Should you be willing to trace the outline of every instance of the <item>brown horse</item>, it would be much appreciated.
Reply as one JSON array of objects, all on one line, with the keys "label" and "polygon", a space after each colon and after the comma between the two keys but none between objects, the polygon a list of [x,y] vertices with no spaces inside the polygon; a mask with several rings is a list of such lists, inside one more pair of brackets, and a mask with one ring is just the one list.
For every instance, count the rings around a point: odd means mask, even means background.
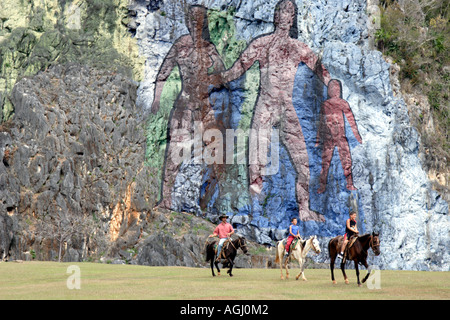
[{"label": "brown horse", "polygon": [[[232,278],[232,269],[234,264],[234,260],[237,254],[237,250],[240,248],[246,255],[248,251],[246,245],[244,237],[239,237],[235,240],[230,240],[229,244],[225,243],[222,249],[222,253],[225,257],[225,259],[220,259],[224,268],[229,267],[228,273]],[[213,265],[217,267],[218,275],[220,275],[219,262],[216,258],[215,245],[218,242],[216,241],[206,244],[206,262],[210,261],[211,267],[212,275],[215,276]]]},{"label": "brown horse", "polygon": [[[350,248],[346,250],[345,256],[341,264],[341,268],[346,284],[350,283],[349,282],[345,272],[345,260],[350,260],[354,261],[356,271],[358,287],[362,285],[359,279],[359,272],[358,265],[359,263],[365,266],[368,272],[362,281],[364,283],[370,275],[371,271],[368,266],[367,261],[368,251],[370,247],[377,257],[380,253],[380,241],[378,233],[373,232],[372,234],[367,234],[358,237],[358,238]],[[336,283],[334,273],[334,266],[336,257],[341,248],[342,241],[343,236],[337,236],[329,241],[328,248],[331,261],[330,260],[331,277],[334,285]]]}]

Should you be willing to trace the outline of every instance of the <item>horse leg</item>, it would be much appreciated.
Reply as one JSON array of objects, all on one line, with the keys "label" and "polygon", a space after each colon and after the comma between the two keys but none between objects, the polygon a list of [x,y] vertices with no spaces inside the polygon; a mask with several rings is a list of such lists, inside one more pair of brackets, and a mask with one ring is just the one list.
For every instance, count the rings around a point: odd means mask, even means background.
[{"label": "horse leg", "polygon": [[300,258],[299,261],[300,273],[296,276],[296,280],[298,280],[302,275],[302,280],[305,281],[307,281],[306,277],[304,275],[304,263],[303,259]]},{"label": "horse leg", "polygon": [[218,272],[218,276],[222,275],[220,273],[219,265],[218,267],[219,262],[215,259],[214,260],[214,265],[215,265]]},{"label": "horse leg", "polygon": [[230,267],[228,271],[227,272],[231,278],[233,276],[232,273],[233,263],[230,258],[226,259],[229,261]]},{"label": "horse leg", "polygon": [[357,260],[354,261],[355,265],[355,269],[357,278],[357,281],[358,287],[361,287],[361,283],[359,277],[359,273],[360,275],[359,271],[358,264]]},{"label": "horse leg", "polygon": [[366,261],[364,261],[363,264],[366,268],[367,269],[367,273],[365,277],[363,278],[362,283],[365,283],[369,276],[370,276],[371,270],[368,265]]},{"label": "horse leg", "polygon": [[214,259],[211,259],[210,266],[211,266],[212,276],[215,277],[214,268]]},{"label": "horse leg", "polygon": [[345,263],[343,262],[341,262],[341,268],[344,278],[346,284],[349,284],[349,281],[346,275],[345,270]]},{"label": "horse leg", "polygon": [[335,284],[337,283],[334,276],[334,270],[335,258],[337,257],[332,257],[331,260],[330,265],[331,275],[332,283]]},{"label": "horse leg", "polygon": [[289,257],[287,257],[284,264],[285,268],[286,276],[286,280],[290,279],[289,278],[289,274],[288,261]]},{"label": "horse leg", "polygon": [[283,259],[281,256],[279,263],[280,268],[281,280],[284,280],[283,271]]}]

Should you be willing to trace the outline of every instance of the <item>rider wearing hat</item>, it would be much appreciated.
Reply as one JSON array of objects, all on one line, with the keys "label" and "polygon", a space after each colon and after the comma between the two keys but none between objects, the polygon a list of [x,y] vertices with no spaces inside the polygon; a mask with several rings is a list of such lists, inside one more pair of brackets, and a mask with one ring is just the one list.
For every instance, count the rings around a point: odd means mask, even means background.
[{"label": "rider wearing hat", "polygon": [[224,214],[219,217],[221,221],[214,231],[213,234],[209,235],[209,237],[214,237],[218,236],[220,240],[219,241],[216,259],[218,259],[220,255],[224,242],[233,234],[234,234],[234,230],[231,224],[227,222],[227,220],[228,216]]}]

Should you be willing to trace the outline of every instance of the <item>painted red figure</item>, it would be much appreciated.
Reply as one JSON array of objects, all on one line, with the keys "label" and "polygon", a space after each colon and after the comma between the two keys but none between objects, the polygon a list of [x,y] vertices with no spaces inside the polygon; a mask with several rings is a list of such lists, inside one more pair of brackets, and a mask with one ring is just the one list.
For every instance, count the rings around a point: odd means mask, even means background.
[{"label": "painted red figure", "polygon": [[[249,136],[249,145],[251,149],[249,153],[249,189],[252,194],[261,194],[265,167],[260,155],[251,150],[260,150],[259,141],[264,140],[268,146],[271,139],[270,133],[273,127],[280,127],[280,138],[289,153],[296,171],[296,195],[299,206],[299,216],[302,221],[312,220],[325,222],[325,217],[309,208],[309,184],[310,176],[309,163],[306,145],[299,119],[292,102],[295,77],[300,63],[304,63],[317,75],[324,85],[328,85],[331,78],[329,73],[321,63],[319,57],[304,43],[298,40],[297,19],[297,6],[293,0],[282,0],[276,5],[274,17],[275,30],[271,33],[262,35],[252,41],[229,70],[216,75],[216,80],[213,76],[210,82],[216,85],[229,82],[240,77],[255,63],[259,61],[260,77],[260,86],[259,95],[255,107],[251,128],[258,131],[260,137]],[[258,157],[256,162],[251,156]],[[266,135],[261,140],[264,131]]]},{"label": "painted red figure", "polygon": [[[208,86],[208,69],[213,67],[215,71],[221,71],[225,69],[224,65],[214,45],[210,40],[207,22],[207,10],[204,6],[194,5],[189,7],[186,19],[189,34],[181,36],[172,46],[164,60],[156,79],[155,94],[151,110],[155,114],[159,111],[162,92],[165,84],[174,67],[178,66],[182,82],[182,88],[175,102],[170,115],[169,126],[169,143],[166,150],[165,162],[159,207],[170,209],[172,205],[171,195],[173,191],[175,180],[179,170],[180,164],[175,161],[172,156],[180,152],[175,146],[191,141],[195,122],[201,122],[203,130],[216,129],[225,132],[223,124],[217,122],[209,99]],[[205,198],[200,200],[201,207],[206,207],[211,192],[207,192]],[[212,175],[216,178],[221,170],[215,163],[212,168]],[[209,189],[214,191],[214,186]]]},{"label": "painted red figure", "polygon": [[327,177],[333,154],[334,148],[337,147],[340,159],[347,182],[347,190],[356,190],[353,184],[352,173],[352,162],[350,150],[347,138],[345,134],[345,125],[344,114],[350,125],[355,137],[359,143],[363,143],[359,133],[355,119],[348,103],[342,99],[342,88],[340,80],[331,80],[328,85],[328,95],[329,99],[324,102],[321,107],[319,128],[316,141],[316,146],[318,146],[321,139],[323,141],[322,160],[322,168],[320,176],[320,185],[317,193],[323,193],[326,189]]}]

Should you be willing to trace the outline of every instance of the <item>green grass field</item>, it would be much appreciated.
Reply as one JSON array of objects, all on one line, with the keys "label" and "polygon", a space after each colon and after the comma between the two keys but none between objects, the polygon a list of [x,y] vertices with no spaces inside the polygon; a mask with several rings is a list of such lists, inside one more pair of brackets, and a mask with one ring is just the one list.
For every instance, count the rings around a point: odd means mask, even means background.
[{"label": "green grass field", "polygon": [[[161,267],[153,267],[129,265],[116,265],[93,263],[22,262],[0,263],[0,299],[166,299],[198,299],[202,300],[211,299],[279,300],[296,299],[450,299],[450,272],[384,271],[379,271],[381,289],[370,289],[365,285],[357,288],[355,270],[348,270],[350,285],[345,285],[340,270],[336,272],[338,283],[332,286],[329,269],[308,269],[304,272],[309,281],[295,280],[296,269],[291,270],[291,279],[281,281],[278,269],[234,269],[234,277],[230,278],[224,270],[221,276],[213,278],[209,268]],[[66,273],[71,265],[79,266],[80,273],[80,289],[68,289],[67,280],[76,274]],[[363,269],[362,276],[367,273]]]}]

